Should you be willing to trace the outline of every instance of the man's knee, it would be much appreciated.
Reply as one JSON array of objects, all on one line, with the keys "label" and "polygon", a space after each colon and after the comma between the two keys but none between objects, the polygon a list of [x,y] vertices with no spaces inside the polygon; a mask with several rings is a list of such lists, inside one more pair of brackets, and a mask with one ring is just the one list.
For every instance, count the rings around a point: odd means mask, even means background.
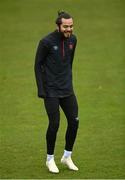
[{"label": "man's knee", "polygon": [[57,132],[59,127],[59,114],[56,112],[49,115],[49,129],[54,132]]},{"label": "man's knee", "polygon": [[74,129],[72,130],[76,129],[77,130],[79,126],[79,118],[77,117],[72,117],[72,121],[71,119],[68,123],[69,128]]},{"label": "man's knee", "polygon": [[59,127],[59,122],[51,122],[49,125],[50,130],[54,132],[57,132]]}]

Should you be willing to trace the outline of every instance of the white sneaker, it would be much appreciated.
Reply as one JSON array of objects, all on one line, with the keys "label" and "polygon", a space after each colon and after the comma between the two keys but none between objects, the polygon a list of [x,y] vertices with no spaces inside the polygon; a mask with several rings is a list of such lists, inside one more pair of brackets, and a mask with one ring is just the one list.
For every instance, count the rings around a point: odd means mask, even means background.
[{"label": "white sneaker", "polygon": [[70,156],[66,158],[63,156],[61,159],[61,163],[62,163],[68,166],[69,169],[76,171],[78,171],[78,167],[74,164]]},{"label": "white sneaker", "polygon": [[50,172],[55,173],[59,173],[59,170],[55,163],[54,159],[53,158],[49,161],[46,161],[46,165],[48,168]]}]

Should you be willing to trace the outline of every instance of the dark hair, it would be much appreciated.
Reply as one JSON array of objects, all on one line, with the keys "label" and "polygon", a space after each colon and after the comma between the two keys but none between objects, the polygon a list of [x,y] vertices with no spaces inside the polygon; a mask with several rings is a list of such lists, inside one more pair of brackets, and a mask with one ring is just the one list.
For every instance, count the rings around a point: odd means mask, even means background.
[{"label": "dark hair", "polygon": [[62,11],[58,11],[58,16],[55,22],[56,22],[57,25],[60,25],[62,22],[61,18],[62,20],[62,18],[69,19],[73,17],[66,12]]}]

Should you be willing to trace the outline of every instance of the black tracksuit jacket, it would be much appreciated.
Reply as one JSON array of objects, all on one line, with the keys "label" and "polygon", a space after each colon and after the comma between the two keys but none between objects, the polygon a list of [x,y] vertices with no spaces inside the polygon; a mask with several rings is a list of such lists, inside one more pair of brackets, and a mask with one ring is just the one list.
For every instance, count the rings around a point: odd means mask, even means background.
[{"label": "black tracksuit jacket", "polygon": [[47,97],[56,97],[60,98],[68,96],[74,93],[73,91],[72,76],[72,66],[77,39],[76,39],[75,35],[72,34],[70,38],[65,38],[61,33],[56,30],[45,37],[41,40],[40,41],[37,50],[35,60],[35,64],[34,69],[35,67],[35,73],[36,81],[38,89],[38,97],[44,98]]}]

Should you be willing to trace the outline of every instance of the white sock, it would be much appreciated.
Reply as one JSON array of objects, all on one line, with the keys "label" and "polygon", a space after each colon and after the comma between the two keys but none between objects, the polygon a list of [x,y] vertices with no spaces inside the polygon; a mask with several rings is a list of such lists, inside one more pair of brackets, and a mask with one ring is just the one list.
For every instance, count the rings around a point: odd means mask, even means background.
[{"label": "white sock", "polygon": [[66,158],[70,157],[72,153],[72,151],[70,151],[64,150],[64,152],[63,156]]},{"label": "white sock", "polygon": [[49,160],[54,159],[54,155],[51,155],[47,154],[47,161],[51,161]]}]

